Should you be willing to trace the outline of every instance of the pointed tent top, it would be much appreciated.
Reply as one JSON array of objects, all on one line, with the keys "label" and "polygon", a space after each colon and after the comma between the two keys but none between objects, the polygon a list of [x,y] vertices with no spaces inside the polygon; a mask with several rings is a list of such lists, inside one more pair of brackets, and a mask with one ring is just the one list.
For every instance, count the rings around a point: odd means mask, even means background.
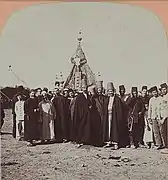
[{"label": "pointed tent top", "polygon": [[81,63],[83,63],[87,62],[86,59],[85,53],[84,52],[81,46],[81,43],[82,39],[83,39],[81,34],[82,34],[81,30],[78,35],[78,39],[77,37],[78,43],[77,48],[75,53],[74,54],[71,58],[71,62],[75,64],[76,63],[75,60],[77,58],[79,58]]}]

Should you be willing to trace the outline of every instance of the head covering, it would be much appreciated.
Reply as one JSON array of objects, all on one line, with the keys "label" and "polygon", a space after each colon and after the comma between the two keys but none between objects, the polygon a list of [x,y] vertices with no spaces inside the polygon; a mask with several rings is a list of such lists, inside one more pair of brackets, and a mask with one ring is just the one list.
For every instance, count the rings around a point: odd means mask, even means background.
[{"label": "head covering", "polygon": [[100,88],[102,89],[103,87],[103,81],[97,81],[96,84],[97,89]]},{"label": "head covering", "polygon": [[120,85],[119,88],[119,92],[121,90],[125,90],[125,86],[124,85]]},{"label": "head covering", "polygon": [[162,88],[167,88],[167,84],[165,83],[164,83],[159,86]]},{"label": "head covering", "polygon": [[138,92],[138,88],[136,87],[132,87],[131,92]]},{"label": "head covering", "polygon": [[109,82],[107,85],[107,91],[110,90],[115,90],[114,86],[112,82]]},{"label": "head covering", "polygon": [[157,87],[155,86],[151,88],[150,87],[150,92],[157,91],[158,91]]},{"label": "head covering", "polygon": [[59,86],[60,84],[59,80],[58,82],[57,80],[55,83],[55,86]]},{"label": "head covering", "polygon": [[44,87],[43,90],[43,91],[48,92],[48,88]]},{"label": "head covering", "polygon": [[147,90],[147,86],[142,86],[142,90],[145,90],[143,89]]},{"label": "head covering", "polygon": [[47,93],[44,89],[41,94],[42,94],[42,96],[46,95]]},{"label": "head covering", "polygon": [[73,89],[69,89],[68,92],[73,92],[74,94],[74,90]]},{"label": "head covering", "polygon": [[31,89],[30,92],[30,93],[34,92],[35,93],[36,92],[35,89]]}]

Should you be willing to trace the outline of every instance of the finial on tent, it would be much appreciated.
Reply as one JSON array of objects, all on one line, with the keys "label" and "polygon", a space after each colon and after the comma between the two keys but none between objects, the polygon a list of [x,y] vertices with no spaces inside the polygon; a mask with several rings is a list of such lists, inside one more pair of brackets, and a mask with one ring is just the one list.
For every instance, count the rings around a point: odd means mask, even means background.
[{"label": "finial on tent", "polygon": [[56,73],[56,80],[58,80],[58,75]]},{"label": "finial on tent", "polygon": [[10,64],[8,67],[8,71],[11,71],[12,70],[12,66]]},{"label": "finial on tent", "polygon": [[100,71],[99,73],[98,71],[98,77],[102,76],[101,75]]},{"label": "finial on tent", "polygon": [[77,37],[79,44],[82,40],[82,33],[80,29],[78,36],[78,39]]}]

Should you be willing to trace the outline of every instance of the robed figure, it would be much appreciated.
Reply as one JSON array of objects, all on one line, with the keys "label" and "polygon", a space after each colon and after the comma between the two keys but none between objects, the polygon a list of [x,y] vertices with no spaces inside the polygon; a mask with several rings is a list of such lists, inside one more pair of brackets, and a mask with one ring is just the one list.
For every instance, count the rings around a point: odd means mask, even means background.
[{"label": "robed figure", "polygon": [[123,105],[121,99],[116,95],[115,94],[115,89],[113,85],[114,84],[110,82],[109,84],[108,82],[107,89],[108,97],[105,103],[106,105],[106,113],[108,116],[104,122],[103,125],[103,140],[106,144],[107,143],[105,147],[115,146],[113,147],[116,149],[117,149],[121,147],[124,147],[129,144],[128,143],[128,142],[124,140],[128,138],[125,138],[128,136],[126,119],[124,118],[124,114]]},{"label": "robed figure", "polygon": [[53,140],[55,139],[54,130],[54,120],[56,116],[56,112],[54,107],[52,103],[49,100],[47,96],[47,94],[44,90],[42,93],[42,96],[43,100],[39,103],[39,107],[40,117],[39,117],[41,125],[41,134],[40,139],[43,141],[41,142]]},{"label": "robed figure", "polygon": [[103,141],[105,134],[103,133],[105,133],[103,129],[104,129],[104,122],[108,121],[107,120],[108,115],[107,106],[107,102],[108,96],[104,95],[103,91],[104,93],[103,81],[97,81],[96,84],[96,88],[97,92],[96,99],[98,101],[97,105],[98,111],[100,115],[101,120],[100,124],[101,123],[100,131],[101,137],[101,142],[103,145]]},{"label": "robed figure", "polygon": [[90,112],[90,116],[91,132],[90,143],[93,145],[97,146],[101,146],[102,145],[101,130],[101,116],[102,112],[100,112],[101,110],[101,105],[98,99],[98,94],[97,96],[95,86],[92,86],[88,88],[88,91],[91,105]]},{"label": "robed figure", "polygon": [[33,139],[34,140],[39,140],[40,138],[40,134],[38,130],[39,120],[39,113],[38,100],[35,96],[35,92],[33,89],[30,93],[30,98],[27,99],[24,104],[25,120],[25,124],[24,122],[25,127],[24,129],[25,131],[24,136],[25,140],[30,142],[30,145],[34,145]]},{"label": "robed figure", "polygon": [[90,124],[90,111],[91,105],[89,97],[87,93],[87,88],[86,83],[82,83],[82,93],[78,93],[80,94],[76,97],[74,109],[73,121],[72,128],[72,137],[74,141],[78,144],[78,148],[79,147],[84,144],[89,144],[90,142],[91,125]]},{"label": "robed figure", "polygon": [[137,87],[132,87],[132,97],[128,103],[129,111],[128,118],[128,122],[129,130],[131,134],[132,140],[135,148],[138,148],[141,138],[141,127],[143,120],[144,122],[144,117],[145,107],[142,100],[138,95],[138,92]]},{"label": "robed figure", "polygon": [[70,118],[69,103],[68,99],[61,95],[60,94],[58,89],[56,93],[57,93],[52,101],[56,111],[56,117],[54,121],[55,133],[56,140],[60,142],[64,141],[65,142],[69,140],[69,122]]}]

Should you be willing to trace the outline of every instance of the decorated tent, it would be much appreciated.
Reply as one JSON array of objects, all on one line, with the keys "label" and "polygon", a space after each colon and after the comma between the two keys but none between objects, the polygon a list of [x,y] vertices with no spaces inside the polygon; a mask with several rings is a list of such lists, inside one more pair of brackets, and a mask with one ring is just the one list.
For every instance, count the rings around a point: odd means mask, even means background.
[{"label": "decorated tent", "polygon": [[[83,81],[85,81],[87,85],[88,86],[95,85],[96,81],[95,80],[95,76],[88,64],[87,61],[87,59],[83,50],[82,49],[81,45],[82,37],[78,37],[78,45],[76,51],[73,56],[72,56],[70,60],[73,65],[72,69],[66,81],[65,82],[64,86],[65,88],[69,88],[77,90],[81,90],[81,86]],[[81,35],[81,32],[78,34]]]}]

